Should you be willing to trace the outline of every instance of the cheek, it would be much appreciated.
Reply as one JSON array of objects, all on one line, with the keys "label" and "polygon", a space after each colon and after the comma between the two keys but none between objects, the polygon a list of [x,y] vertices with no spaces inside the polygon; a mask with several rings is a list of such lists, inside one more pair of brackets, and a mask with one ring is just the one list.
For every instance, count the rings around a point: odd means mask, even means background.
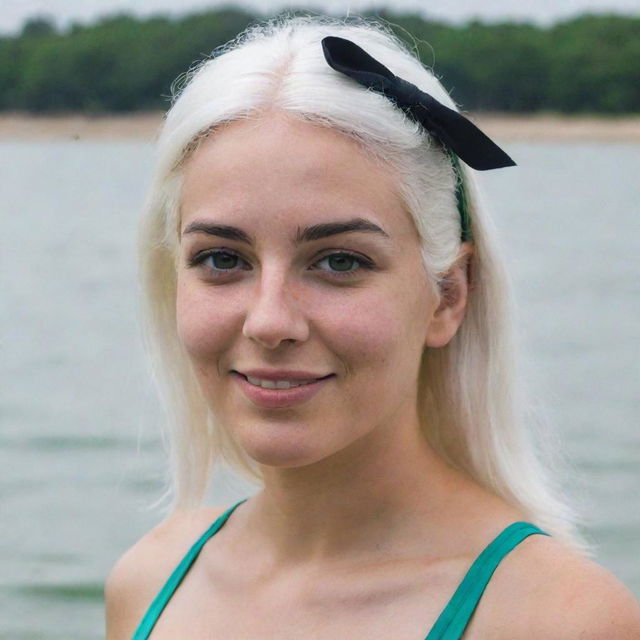
[{"label": "cheek", "polygon": [[[356,415],[369,416],[372,421],[391,419],[401,407],[413,401],[417,388],[418,379],[424,344],[425,330],[428,323],[430,299],[427,293],[410,278],[405,286],[403,282],[393,281],[395,286],[383,287],[373,295],[354,298],[352,305],[347,301],[340,313],[341,323],[340,331],[332,331],[333,336],[344,336],[344,340],[337,352],[344,356],[347,364],[354,366],[354,395],[351,400],[354,405]],[[367,389],[367,393],[361,393],[363,388]]]},{"label": "cheek", "polygon": [[217,305],[212,303],[210,292],[206,288],[190,286],[179,279],[177,288],[176,303],[176,314],[177,330],[179,339],[190,356],[195,361],[205,361],[215,358],[216,354],[225,342],[230,332],[231,317],[229,305]]},{"label": "cheek", "polygon": [[368,371],[374,377],[374,368],[379,376],[379,367],[388,367],[396,357],[406,336],[407,326],[406,312],[395,298],[383,290],[373,295],[361,295],[345,296],[338,305],[325,306],[317,325],[323,329],[323,336],[332,342],[330,348],[345,359],[346,365],[351,365],[359,369],[358,373],[366,375]]}]

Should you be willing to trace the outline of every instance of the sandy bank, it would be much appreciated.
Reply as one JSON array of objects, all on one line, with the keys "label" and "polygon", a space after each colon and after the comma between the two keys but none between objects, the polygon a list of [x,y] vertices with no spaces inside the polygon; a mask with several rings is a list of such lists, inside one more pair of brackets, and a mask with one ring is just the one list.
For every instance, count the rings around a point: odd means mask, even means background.
[{"label": "sandy bank", "polygon": [[[55,116],[36,116],[18,113],[0,113],[0,140],[120,140],[124,139],[153,141],[161,125],[162,112],[143,112],[120,115],[94,116],[75,114]],[[520,116],[484,113],[470,116],[473,121],[489,135],[500,141],[569,141],[614,142],[640,144],[640,115],[618,118],[548,115],[530,115]]]}]

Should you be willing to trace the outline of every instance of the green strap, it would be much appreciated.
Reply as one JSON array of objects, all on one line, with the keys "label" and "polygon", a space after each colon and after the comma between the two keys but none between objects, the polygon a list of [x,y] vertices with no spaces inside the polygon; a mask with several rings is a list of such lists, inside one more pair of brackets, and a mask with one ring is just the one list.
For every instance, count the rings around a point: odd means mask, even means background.
[{"label": "green strap", "polygon": [[223,525],[235,509],[247,499],[244,499],[228,509],[211,525],[191,548],[170,576],[150,606],[133,635],[132,640],[146,640],[149,636],[159,617],[175,591],[178,587],[205,544]]},{"label": "green strap", "polygon": [[463,633],[492,575],[503,558],[516,546],[529,535],[535,534],[550,535],[531,523],[523,522],[515,522],[504,529],[483,551],[475,560],[454,594],[432,628],[425,640],[459,640]]},{"label": "green strap", "polygon": [[[549,535],[531,523],[523,522],[516,522],[504,529],[483,551],[474,562],[429,633],[425,640],[459,640],[463,633],[492,575],[503,558],[516,546],[529,535],[536,534]],[[131,640],[147,640],[160,615],[207,541],[221,528],[234,510],[247,499],[243,499],[228,509],[211,525],[191,548],[166,582],[150,606],[134,634]]]}]

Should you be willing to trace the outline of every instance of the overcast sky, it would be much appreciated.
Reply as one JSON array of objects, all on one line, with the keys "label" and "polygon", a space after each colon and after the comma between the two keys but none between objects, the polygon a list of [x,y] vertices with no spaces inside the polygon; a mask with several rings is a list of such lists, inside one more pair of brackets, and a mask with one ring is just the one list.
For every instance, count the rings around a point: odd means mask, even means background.
[{"label": "overcast sky", "polygon": [[158,13],[177,15],[231,4],[266,14],[270,14],[283,8],[303,7],[338,15],[345,15],[376,7],[385,7],[393,10],[418,12],[424,15],[459,23],[474,17],[487,21],[506,19],[528,20],[543,25],[587,11],[600,13],[607,12],[640,15],[640,0],[535,0],[527,2],[520,0],[422,0],[301,0],[297,3],[275,0],[240,0],[233,2],[222,0],[0,0],[0,33],[10,33],[18,31],[26,19],[35,15],[48,15],[60,26],[67,26],[71,21],[92,22],[97,16],[124,11],[142,16]]}]

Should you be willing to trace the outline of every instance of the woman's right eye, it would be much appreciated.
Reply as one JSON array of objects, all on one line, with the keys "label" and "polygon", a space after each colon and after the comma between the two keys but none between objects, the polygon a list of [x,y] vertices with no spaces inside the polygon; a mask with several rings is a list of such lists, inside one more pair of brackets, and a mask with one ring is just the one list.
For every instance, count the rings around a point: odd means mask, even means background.
[{"label": "woman's right eye", "polygon": [[228,250],[208,250],[198,253],[189,260],[189,267],[194,267],[200,265],[204,265],[208,270],[217,275],[221,272],[232,272],[237,265],[238,260],[245,262],[238,255]]}]

